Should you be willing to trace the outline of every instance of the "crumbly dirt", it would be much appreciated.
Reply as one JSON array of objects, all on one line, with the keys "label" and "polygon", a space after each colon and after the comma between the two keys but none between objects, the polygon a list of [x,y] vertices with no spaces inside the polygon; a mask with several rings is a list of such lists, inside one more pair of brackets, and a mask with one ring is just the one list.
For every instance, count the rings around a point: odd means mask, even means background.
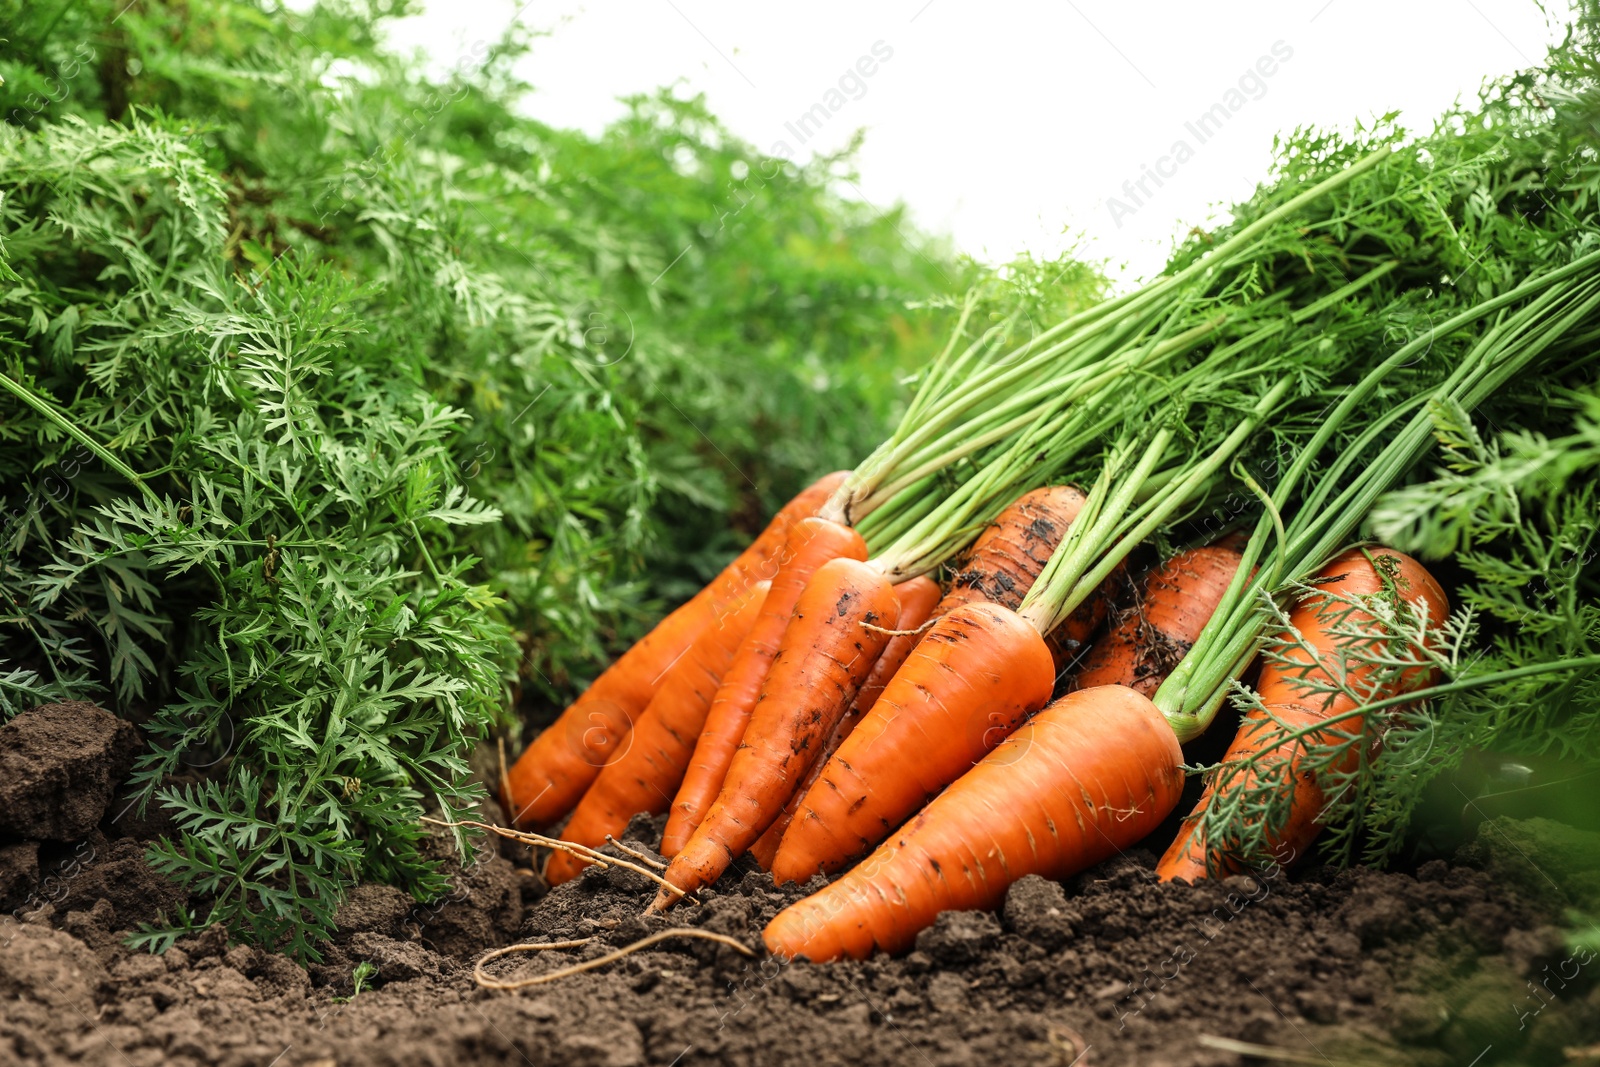
[{"label": "crumbly dirt", "polygon": [[[484,950],[515,942],[593,938],[577,949],[513,956],[489,965],[500,979],[540,975],[671,926],[698,926],[758,947],[761,926],[801,891],[776,891],[763,873],[741,862],[696,904],[644,919],[655,885],[624,869],[596,870],[546,893],[523,850],[485,850],[448,900],[425,906],[386,886],[360,887],[340,909],[340,936],[308,970],[275,953],[230,943],[220,928],[182,941],[162,957],[127,949],[122,938],[183,895],[144,864],[145,842],[108,812],[80,842],[0,841],[0,1064],[223,1065],[638,1064],[1060,1064],[1220,1065],[1253,1062],[1247,1046],[1277,1046],[1299,1062],[1448,1065],[1600,1063],[1600,962],[1567,948],[1554,924],[1579,893],[1600,888],[1593,836],[1544,820],[1495,820],[1451,862],[1432,861],[1409,873],[1313,870],[1199,887],[1157,883],[1152,853],[1136,850],[1062,884],[1030,876],[1012,888],[1000,913],[946,913],[906,957],[834,964],[786,963],[701,940],[668,941],[604,968],[510,994],[476,987],[471,966]],[[639,817],[624,840],[648,852],[662,823]],[[356,994],[351,982],[356,970],[373,972]]]},{"label": "crumbly dirt", "polygon": [[118,783],[130,768],[138,745],[137,729],[93,704],[77,702],[41,706],[17,717],[4,727],[6,736],[0,746],[0,833],[57,841],[73,841],[84,837],[98,825]]}]

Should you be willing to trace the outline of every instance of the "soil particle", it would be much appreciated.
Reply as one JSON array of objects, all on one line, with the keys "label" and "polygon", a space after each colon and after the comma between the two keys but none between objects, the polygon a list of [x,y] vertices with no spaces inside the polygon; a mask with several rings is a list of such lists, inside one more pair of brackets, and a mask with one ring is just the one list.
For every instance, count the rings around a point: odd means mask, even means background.
[{"label": "soil particle", "polygon": [[88,947],[103,961],[115,959],[121,938],[118,931],[116,911],[109,901],[102,898],[88,911],[68,911],[61,925],[63,930],[71,934]]},{"label": "soil particle", "polygon": [[20,923],[8,918],[0,918],[0,996],[38,1003],[52,1009],[71,1011],[92,1010],[97,996],[111,979],[100,960],[80,941],[69,934],[38,925]]},{"label": "soil particle", "polygon": [[155,923],[162,914],[172,916],[187,899],[183,890],[153,869],[147,861],[148,844],[130,839],[109,840],[97,834],[63,852],[54,865],[56,884],[50,896],[58,912],[93,909],[100,901],[107,901],[115,912],[115,924],[123,928],[133,928],[142,923]]},{"label": "soil particle", "polygon": [[116,788],[131,767],[139,742],[136,728],[89,702],[43,705],[17,715],[0,730],[0,832],[28,839],[70,842],[90,833],[102,820]]},{"label": "soil particle", "polygon": [[418,903],[409,895],[395,887],[373,883],[356,886],[335,914],[335,924],[340,931],[347,934],[367,932],[397,937],[416,909]]},{"label": "soil particle", "polygon": [[[412,906],[400,923],[421,928],[423,941],[433,950],[460,959],[474,958],[488,948],[502,945],[514,937],[522,925],[522,878],[508,859],[491,843],[481,842],[472,859],[464,865],[459,862],[452,838],[443,828],[433,827],[430,851],[451,877],[452,890],[443,900]],[[499,819],[499,808],[487,800],[482,818],[493,823]]]},{"label": "soil particle", "polygon": [[0,909],[9,910],[23,903],[39,881],[39,846],[37,842],[26,841],[17,843],[0,845]]},{"label": "soil particle", "polygon": [[371,932],[362,932],[351,937],[345,946],[346,953],[366,961],[376,969],[376,978],[385,982],[397,982],[420,978],[437,978],[459,970],[459,964],[414,942],[402,941]]},{"label": "soil particle", "polygon": [[[422,906],[394,888],[359,887],[338,911],[340,932],[309,971],[274,951],[232,943],[220,926],[183,939],[159,958],[126,947],[128,932],[185,899],[145,862],[145,843],[88,830],[78,843],[27,843],[0,849],[0,891],[23,896],[25,922],[0,917],[0,1063],[113,1065],[483,1065],[910,1064],[949,1067],[997,1063],[1235,1067],[1240,1055],[1205,1043],[1208,1037],[1278,1046],[1301,1060],[1387,1064],[1560,1064],[1600,1033],[1600,963],[1578,963],[1556,926],[1583,898],[1597,868],[1565,827],[1497,820],[1454,862],[1432,861],[1412,874],[1366,870],[1275,872],[1194,887],[1157,881],[1153,853],[1136,849],[1064,883],[1028,876],[1011,888],[1000,913],[945,913],[904,957],[820,964],[747,955],[705,940],[668,940],[606,967],[510,994],[477,988],[471,965],[483,951],[510,943],[589,938],[579,948],[512,955],[488,965],[501,980],[536,977],[673,927],[698,926],[758,948],[765,923],[825,880],[781,888],[743,859],[714,886],[661,915],[643,915],[656,884],[625,867],[596,868],[548,893],[525,872],[535,866],[525,850],[488,848],[455,874],[446,900]],[[665,819],[634,818],[622,839],[649,856]]]},{"label": "soil particle", "polygon": [[961,969],[983,958],[998,942],[1001,931],[1000,926],[993,914],[988,912],[946,912],[939,915],[933,925],[919,934],[915,942],[916,950],[926,955],[937,968]]},{"label": "soil particle", "polygon": [[1054,951],[1064,946],[1073,935],[1072,921],[1076,916],[1069,908],[1063,888],[1059,883],[1029,874],[1011,886],[1004,902],[1003,915],[1006,925],[1012,933],[1049,951]]}]

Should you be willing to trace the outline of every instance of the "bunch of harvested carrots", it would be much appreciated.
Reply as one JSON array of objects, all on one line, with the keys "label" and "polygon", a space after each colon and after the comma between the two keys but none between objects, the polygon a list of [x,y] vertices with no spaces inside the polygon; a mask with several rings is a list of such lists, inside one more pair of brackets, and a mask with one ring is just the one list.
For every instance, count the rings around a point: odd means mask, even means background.
[{"label": "bunch of harvested carrots", "polygon": [[[639,813],[665,814],[666,881],[686,893],[712,883],[748,852],[780,883],[834,878],[772,921],[764,936],[771,952],[820,960],[904,949],[944,909],[992,908],[1023,874],[1062,878],[1141,841],[1178,806],[1186,771],[1182,746],[1206,731],[1231,696],[1244,712],[1224,765],[1157,870],[1192,881],[1305,853],[1318,831],[1327,781],[1300,764],[1311,746],[1344,746],[1350,767],[1382,737],[1366,707],[1426,688],[1434,679],[1427,659],[1396,647],[1436,633],[1451,609],[1439,582],[1403,553],[1360,542],[1361,525],[1377,498],[1403,482],[1431,448],[1434,407],[1470,412],[1517,378],[1544,372],[1600,325],[1600,238],[1591,216],[1551,216],[1537,263],[1518,252],[1492,260],[1500,283],[1445,290],[1441,263],[1443,233],[1458,233],[1493,154],[1444,167],[1424,148],[1330,151],[1321,180],[1287,181],[1260,194],[1225,238],[1186,252],[1155,283],[1072,317],[1015,349],[964,319],[950,347],[925,374],[897,431],[855,470],[826,476],[787,504],[741,556],[605,671],[508,771],[501,798],[514,821],[597,847]],[[1271,810],[1244,810],[1238,840],[1206,834],[1201,815],[1269,779],[1280,795]],[[1178,541],[1162,561],[1124,589],[1136,553]],[[1393,327],[1427,302],[1430,329],[1399,340]],[[552,885],[578,874],[579,862],[557,851],[544,869]],[[1194,520],[1222,513],[1221,529]]]}]

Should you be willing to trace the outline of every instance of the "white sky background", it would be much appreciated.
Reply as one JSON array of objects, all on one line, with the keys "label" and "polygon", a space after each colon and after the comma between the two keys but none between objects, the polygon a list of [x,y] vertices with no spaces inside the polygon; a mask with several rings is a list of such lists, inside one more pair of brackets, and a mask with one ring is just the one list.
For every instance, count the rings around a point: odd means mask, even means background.
[{"label": "white sky background", "polygon": [[[445,68],[495,40],[511,17],[548,31],[518,72],[537,87],[527,111],[548,123],[597,132],[623,111],[616,98],[683,80],[737,134],[770,154],[784,141],[798,158],[843,145],[858,127],[868,131],[858,162],[861,197],[879,206],[905,201],[921,228],[953,236],[959,248],[989,262],[1003,262],[1023,249],[1050,255],[1082,239],[1081,251],[1127,281],[1158,271],[1175,238],[1250,192],[1266,172],[1273,134],[1307,124],[1342,127],[1396,109],[1419,131],[1456,98],[1472,96],[1484,79],[1539,62],[1570,10],[1565,0],[1550,0],[1551,22],[1532,0],[1232,0],[1221,2],[1078,0],[1044,3],[901,0],[878,3],[753,4],[713,0],[427,0],[426,13],[394,25],[390,41],[400,49],[421,48]],[[1222,131],[1201,144],[1184,126],[1216,103],[1279,42],[1293,54],[1250,91]],[[786,127],[825,97],[875,44],[893,51],[804,144]],[[1131,214],[1114,221],[1107,202],[1136,180],[1181,138],[1195,151],[1169,178]]]}]

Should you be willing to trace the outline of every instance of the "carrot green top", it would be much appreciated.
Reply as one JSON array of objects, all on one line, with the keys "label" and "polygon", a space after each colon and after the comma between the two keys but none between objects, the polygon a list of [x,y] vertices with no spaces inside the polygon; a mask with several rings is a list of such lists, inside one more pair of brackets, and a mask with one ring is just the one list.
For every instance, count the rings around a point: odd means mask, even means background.
[{"label": "carrot green top", "polygon": [[[1514,378],[1600,325],[1600,250],[1533,277],[1495,297],[1474,304],[1381,360],[1327,412],[1310,441],[1300,450],[1268,499],[1228,593],[1191,650],[1153,697],[1184,742],[1206,730],[1238,676],[1260,650],[1269,613],[1262,610],[1262,597],[1282,596],[1310,576],[1352,539],[1375,502],[1421,460],[1434,443],[1431,408],[1444,403],[1470,412]],[[1425,350],[1492,317],[1496,319],[1440,381],[1396,401],[1375,402],[1386,379],[1415,362]],[[1355,440],[1334,457],[1324,454],[1342,427],[1365,422]],[[1314,484],[1301,494],[1299,487],[1319,464],[1324,466]],[[1300,504],[1287,524],[1282,517],[1297,494]],[[1389,441],[1374,454],[1371,449],[1387,437]]]},{"label": "carrot green top", "polygon": [[[1296,281],[1268,294],[1261,290],[1262,262],[1282,254],[1286,231],[1295,232],[1302,211],[1380,165],[1391,153],[1385,147],[1287,199],[1185,266],[1125,295],[1074,315],[1015,349],[999,354],[990,330],[958,353],[954,340],[927,373],[896,431],[848,477],[822,514],[858,526],[885,570],[898,579],[931,570],[959,550],[1013,498],[1065,471],[1091,467],[1125,426],[1180,420],[1192,388],[1227,389],[1238,399],[1232,371],[1290,329],[1388,274],[1396,266],[1388,261],[1330,294],[1314,288],[1295,304]],[[1269,384],[1243,407],[1265,406],[1261,418],[1284,396],[1285,387]],[[1144,474],[1176,480],[1176,471]],[[1157,523],[1170,516],[1170,509],[1157,509]],[[1157,448],[1157,464],[1169,458]]]}]

